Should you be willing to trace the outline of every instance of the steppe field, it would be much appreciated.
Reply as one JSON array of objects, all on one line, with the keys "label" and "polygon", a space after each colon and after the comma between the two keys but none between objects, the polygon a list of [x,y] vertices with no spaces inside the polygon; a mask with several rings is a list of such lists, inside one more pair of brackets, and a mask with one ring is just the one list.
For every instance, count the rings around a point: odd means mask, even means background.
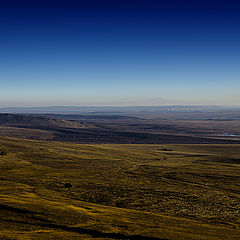
[{"label": "steppe field", "polygon": [[0,137],[0,239],[4,240],[47,239],[172,239],[180,240],[185,239],[240,239],[240,145],[234,144],[157,145],[133,144],[81,144],[26,140],[6,137]]}]

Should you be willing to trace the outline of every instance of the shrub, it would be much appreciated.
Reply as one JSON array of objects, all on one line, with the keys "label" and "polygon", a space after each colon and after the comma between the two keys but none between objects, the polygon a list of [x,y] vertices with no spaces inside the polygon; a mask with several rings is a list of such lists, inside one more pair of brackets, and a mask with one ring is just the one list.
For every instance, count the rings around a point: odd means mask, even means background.
[{"label": "shrub", "polygon": [[4,151],[2,150],[1,150],[0,151],[0,156],[4,156],[8,154]]},{"label": "shrub", "polygon": [[71,188],[72,186],[72,184],[68,182],[69,183],[65,183],[64,186],[66,188]]}]

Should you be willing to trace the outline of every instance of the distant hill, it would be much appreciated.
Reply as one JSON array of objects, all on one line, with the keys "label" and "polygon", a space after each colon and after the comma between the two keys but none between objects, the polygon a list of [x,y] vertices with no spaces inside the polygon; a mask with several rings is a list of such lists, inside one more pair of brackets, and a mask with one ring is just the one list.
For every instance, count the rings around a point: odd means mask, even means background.
[{"label": "distant hill", "polygon": [[[100,118],[96,117],[94,121],[93,117],[77,120],[69,120],[58,118],[42,115],[3,114],[0,114],[0,136],[5,136],[28,139],[54,141],[58,141],[93,144],[96,143],[105,143],[109,144],[113,143],[128,144],[130,143],[135,144],[176,144],[207,143],[240,143],[240,140],[222,139],[217,139],[195,136],[191,136],[171,134],[161,133],[155,133],[148,131],[141,131],[144,125],[140,124],[138,128],[134,128],[137,118],[119,118],[114,127],[114,121],[117,121],[118,117],[110,118],[101,116]],[[126,125],[121,125],[121,123],[126,123],[128,127],[126,129]]]},{"label": "distant hill", "polygon": [[0,114],[0,126],[11,127],[17,127],[34,128],[38,128],[42,127],[47,128],[51,127],[72,128],[84,128],[88,127],[87,125],[79,121],[71,120],[58,119],[52,118],[48,116],[40,116],[28,115],[8,114]]}]

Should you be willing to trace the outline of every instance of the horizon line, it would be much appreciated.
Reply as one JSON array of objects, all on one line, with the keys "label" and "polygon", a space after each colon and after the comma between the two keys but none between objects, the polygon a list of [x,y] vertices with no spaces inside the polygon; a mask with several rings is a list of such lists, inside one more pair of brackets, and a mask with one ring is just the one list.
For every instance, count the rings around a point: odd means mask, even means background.
[{"label": "horizon line", "polygon": [[8,108],[48,108],[71,107],[75,107],[92,108],[90,107],[99,108],[117,108],[136,107],[240,107],[240,105],[230,104],[170,104],[168,105],[55,105],[37,106],[0,106],[1,109]]}]

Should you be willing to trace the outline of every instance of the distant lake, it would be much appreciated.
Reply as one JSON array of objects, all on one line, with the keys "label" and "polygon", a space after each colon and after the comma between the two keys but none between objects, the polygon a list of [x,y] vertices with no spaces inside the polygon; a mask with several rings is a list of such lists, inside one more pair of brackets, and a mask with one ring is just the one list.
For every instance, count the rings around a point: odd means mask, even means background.
[{"label": "distant lake", "polygon": [[229,133],[223,133],[225,134],[216,135],[219,136],[224,136],[227,137],[225,136],[230,137],[236,137],[240,136],[240,135]]}]

